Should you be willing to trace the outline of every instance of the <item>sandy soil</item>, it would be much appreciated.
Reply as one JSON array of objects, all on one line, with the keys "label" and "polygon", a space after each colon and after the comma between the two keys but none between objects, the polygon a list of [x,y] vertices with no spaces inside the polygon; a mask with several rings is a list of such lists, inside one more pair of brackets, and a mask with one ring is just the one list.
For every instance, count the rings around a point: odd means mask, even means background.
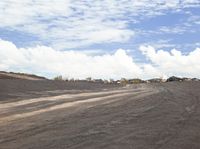
[{"label": "sandy soil", "polygon": [[56,93],[56,96],[35,98],[11,100],[6,101],[4,100],[0,101],[0,149],[36,149],[40,148],[45,149],[74,149],[79,148],[84,149],[100,149],[104,148],[115,149],[119,148],[132,149],[200,149],[200,110],[199,106],[200,94],[200,82],[169,82],[171,83],[153,84],[145,84],[129,86],[124,88],[104,88],[93,90],[60,95]]}]

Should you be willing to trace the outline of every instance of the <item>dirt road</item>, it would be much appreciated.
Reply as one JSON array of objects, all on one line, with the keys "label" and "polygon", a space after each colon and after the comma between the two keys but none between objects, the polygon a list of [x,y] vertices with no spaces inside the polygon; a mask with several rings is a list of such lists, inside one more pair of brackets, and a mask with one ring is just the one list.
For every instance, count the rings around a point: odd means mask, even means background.
[{"label": "dirt road", "polygon": [[125,88],[118,88],[114,90],[109,89],[98,92],[84,92],[73,94],[67,94],[50,97],[33,98],[7,102],[0,102],[0,148],[3,149],[56,149],[74,149],[79,148],[84,149],[100,149],[104,148],[115,149],[174,149],[200,149],[200,109],[199,105],[200,95],[200,82],[171,82],[173,83],[153,84],[145,84],[134,86],[129,86]]}]

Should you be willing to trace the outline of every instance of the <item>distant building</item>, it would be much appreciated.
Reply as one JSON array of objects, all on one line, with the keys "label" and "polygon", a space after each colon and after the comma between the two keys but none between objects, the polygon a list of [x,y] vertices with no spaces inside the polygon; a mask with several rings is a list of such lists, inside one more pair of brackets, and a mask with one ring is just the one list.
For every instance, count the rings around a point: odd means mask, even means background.
[{"label": "distant building", "polygon": [[130,79],[128,80],[128,84],[132,84],[145,83],[145,81],[137,78],[135,79]]},{"label": "distant building", "polygon": [[183,79],[178,77],[173,76],[169,78],[168,77],[167,82],[178,81],[183,81]]},{"label": "distant building", "polygon": [[195,81],[200,81],[200,80],[196,78],[193,78],[190,80]]},{"label": "distant building", "polygon": [[190,78],[182,78],[183,81],[192,81],[192,79]]},{"label": "distant building", "polygon": [[166,80],[159,78],[153,78],[155,79],[151,79],[147,80],[147,83],[157,83],[166,82]]},{"label": "distant building", "polygon": [[94,79],[93,82],[98,83],[103,83],[105,82],[101,79]]}]

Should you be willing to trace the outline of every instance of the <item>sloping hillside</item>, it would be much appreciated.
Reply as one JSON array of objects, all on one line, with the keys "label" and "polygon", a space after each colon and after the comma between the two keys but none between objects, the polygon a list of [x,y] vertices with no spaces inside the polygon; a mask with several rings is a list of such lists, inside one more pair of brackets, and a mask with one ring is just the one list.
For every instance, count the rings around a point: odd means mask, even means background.
[{"label": "sloping hillside", "polygon": [[30,74],[18,73],[8,72],[0,71],[0,79],[17,79],[32,80],[44,80],[47,78],[39,76]]}]

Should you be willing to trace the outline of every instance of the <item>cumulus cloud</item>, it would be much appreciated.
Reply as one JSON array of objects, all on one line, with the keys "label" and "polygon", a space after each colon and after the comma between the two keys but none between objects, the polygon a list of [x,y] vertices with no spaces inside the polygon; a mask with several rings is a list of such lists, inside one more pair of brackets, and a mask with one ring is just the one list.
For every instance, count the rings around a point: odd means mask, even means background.
[{"label": "cumulus cloud", "polygon": [[62,75],[69,78],[78,78],[82,79],[88,77],[109,79],[110,78],[119,79],[123,77],[128,78],[140,78],[145,79],[159,77],[170,76],[174,75],[186,77],[200,77],[200,63],[199,59],[200,55],[200,48],[197,48],[193,51],[185,55],[180,51],[173,49],[170,52],[162,50],[157,50],[153,47],[149,46],[140,46],[140,50],[147,59],[147,63],[137,63],[131,56],[127,54],[126,50],[120,49],[117,50],[112,54],[91,55],[86,52],[76,51],[58,51],[50,47],[44,46],[38,46],[31,48],[17,48],[13,43],[8,41],[0,40],[0,70],[23,72],[29,73],[33,73],[42,75],[52,77],[56,75]]},{"label": "cumulus cloud", "polygon": [[38,47],[23,49],[25,48],[18,48],[12,43],[8,41],[0,40],[0,70],[17,71],[26,72],[39,74],[44,75],[50,74],[52,76],[61,74],[66,77],[73,78],[84,78],[88,77],[99,78],[108,78],[106,79],[113,78],[118,79],[122,77],[130,78],[135,77],[139,77],[142,73],[141,68],[134,63],[132,57],[128,56],[124,49],[119,49],[113,54],[106,54],[99,56],[91,56],[83,52],[71,51],[57,51],[52,48],[43,46],[36,46]]},{"label": "cumulus cloud", "polygon": [[151,62],[159,72],[168,76],[175,75],[185,77],[200,77],[200,63],[199,59],[200,55],[200,48],[197,48],[186,55],[182,54],[182,52],[175,49],[172,49],[169,53],[168,51],[160,50],[157,51],[154,47],[148,46],[141,46],[140,49],[147,59],[151,61]]}]

